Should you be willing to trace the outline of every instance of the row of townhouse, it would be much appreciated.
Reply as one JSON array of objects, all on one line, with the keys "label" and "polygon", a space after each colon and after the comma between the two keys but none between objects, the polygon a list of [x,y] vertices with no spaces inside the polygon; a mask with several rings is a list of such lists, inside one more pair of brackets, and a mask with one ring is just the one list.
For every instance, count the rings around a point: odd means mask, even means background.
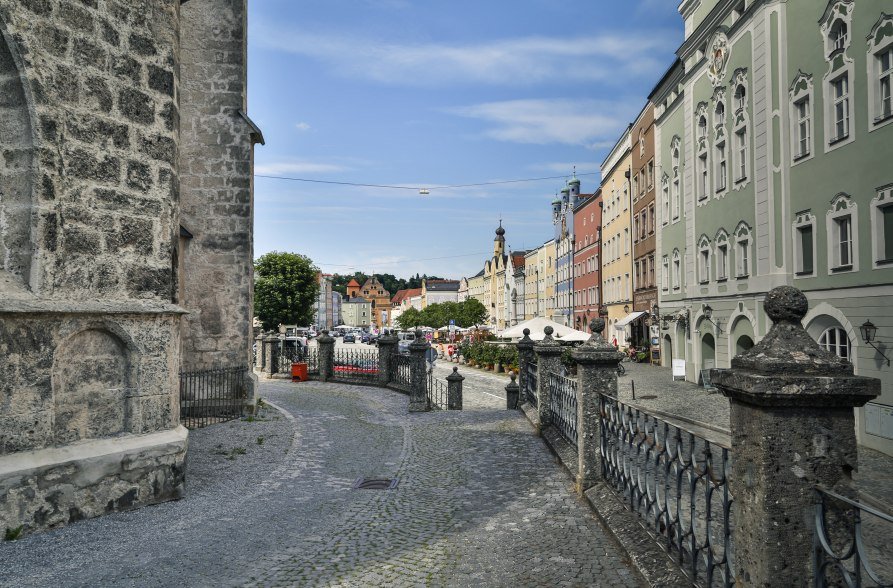
[{"label": "row of townhouse", "polygon": [[638,117],[627,127],[601,165],[602,183],[593,195],[582,194],[576,177],[551,204],[555,238],[520,257],[505,252],[503,236],[497,230],[497,247],[485,277],[483,300],[493,311],[490,322],[499,329],[539,315],[585,331],[595,315],[607,318],[609,340],[652,347],[654,361],[666,367],[684,362],[687,381],[698,382],[704,369],[729,367],[731,358],[758,343],[772,325],[761,307],[766,293],[778,285],[793,285],[805,293],[811,304],[803,326],[822,347],[851,361],[857,374],[881,379],[882,395],[856,412],[858,437],[861,444],[893,454],[893,375],[888,358],[893,357],[893,205],[893,20],[887,0],[683,0],[678,7],[686,29],[674,63],[657,83]]}]

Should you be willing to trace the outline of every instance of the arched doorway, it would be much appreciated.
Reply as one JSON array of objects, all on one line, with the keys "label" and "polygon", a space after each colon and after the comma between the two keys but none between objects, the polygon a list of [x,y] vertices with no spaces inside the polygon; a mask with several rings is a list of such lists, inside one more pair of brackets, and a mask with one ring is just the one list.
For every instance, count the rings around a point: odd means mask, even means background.
[{"label": "arched doorway", "polygon": [[744,353],[750,349],[754,346],[754,341],[749,335],[743,335],[737,339],[736,344],[736,350],[735,355],[740,355]]},{"label": "arched doorway", "polygon": [[662,360],[661,365],[667,367],[672,366],[673,353],[672,344],[672,340],[669,334],[666,334],[663,339],[663,343],[661,351]]},{"label": "arched doorway", "polygon": [[715,368],[715,339],[711,333],[707,333],[702,337],[701,346],[701,370]]}]

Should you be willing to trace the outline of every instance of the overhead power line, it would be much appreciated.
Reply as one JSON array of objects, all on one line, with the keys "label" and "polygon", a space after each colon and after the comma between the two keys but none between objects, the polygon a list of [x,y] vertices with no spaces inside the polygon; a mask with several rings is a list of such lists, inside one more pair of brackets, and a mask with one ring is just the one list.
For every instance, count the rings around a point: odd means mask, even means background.
[{"label": "overhead power line", "polygon": [[[421,191],[441,190],[472,187],[518,183],[533,182],[568,178],[571,175],[565,175],[545,177],[507,180],[462,184],[427,186],[415,186],[380,184],[311,179],[285,176],[279,176],[259,174],[255,174],[255,177],[260,178],[311,183],[325,184],[358,187],[364,187]],[[599,175],[600,171],[576,174],[580,176],[588,176]]]}]

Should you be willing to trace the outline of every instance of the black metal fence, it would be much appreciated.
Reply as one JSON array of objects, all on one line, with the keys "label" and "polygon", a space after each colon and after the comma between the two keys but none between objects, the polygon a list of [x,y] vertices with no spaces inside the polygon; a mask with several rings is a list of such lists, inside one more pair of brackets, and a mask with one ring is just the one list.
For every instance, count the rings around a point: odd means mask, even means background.
[{"label": "black metal fence", "polygon": [[[824,588],[828,586],[845,586],[856,588],[867,586],[887,588],[893,586],[893,564],[889,556],[890,535],[893,530],[893,517],[889,514],[828,490],[816,488],[815,527],[813,546],[814,584],[817,588]],[[873,531],[866,537],[863,531],[867,529]]]},{"label": "black metal fence", "polygon": [[552,422],[564,438],[576,448],[578,447],[577,428],[577,399],[576,392],[577,384],[576,380],[553,373],[548,373],[549,381],[550,403],[549,410]]},{"label": "black metal fence", "polygon": [[373,384],[377,381],[379,358],[376,350],[356,350],[340,348],[336,348],[334,352],[333,378],[341,381]]},{"label": "black metal fence", "polygon": [[247,395],[247,367],[185,372],[180,372],[180,418],[185,427],[192,429],[199,428],[212,424],[236,419],[242,416]]},{"label": "black metal fence", "polygon": [[639,514],[649,530],[674,557],[692,581],[698,586],[730,586],[734,584],[733,567],[733,537],[731,519],[732,498],[729,491],[730,448],[717,444],[635,408],[623,404],[615,398],[600,394],[600,419],[602,467],[602,477],[618,491],[631,510]]},{"label": "black metal fence", "polygon": [[391,356],[391,373],[389,377],[389,385],[403,391],[407,392],[411,389],[412,377],[412,367],[414,359],[410,356],[399,355]]},{"label": "black metal fence", "polygon": [[538,364],[534,361],[527,362],[525,384],[525,396],[528,403],[535,407],[538,405],[537,387],[538,369]]},{"label": "black metal fence", "polygon": [[429,407],[436,410],[449,410],[448,384],[445,381],[435,378],[433,374],[433,370],[429,369],[427,380],[427,397]]}]

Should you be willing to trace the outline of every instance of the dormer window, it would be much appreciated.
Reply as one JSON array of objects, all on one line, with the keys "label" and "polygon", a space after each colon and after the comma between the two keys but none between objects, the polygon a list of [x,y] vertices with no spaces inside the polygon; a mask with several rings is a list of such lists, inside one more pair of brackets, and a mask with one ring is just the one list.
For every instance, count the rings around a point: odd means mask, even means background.
[{"label": "dormer window", "polygon": [[845,49],[848,43],[848,27],[843,21],[839,20],[832,26],[829,37],[831,46],[830,48],[832,53],[839,50]]}]

